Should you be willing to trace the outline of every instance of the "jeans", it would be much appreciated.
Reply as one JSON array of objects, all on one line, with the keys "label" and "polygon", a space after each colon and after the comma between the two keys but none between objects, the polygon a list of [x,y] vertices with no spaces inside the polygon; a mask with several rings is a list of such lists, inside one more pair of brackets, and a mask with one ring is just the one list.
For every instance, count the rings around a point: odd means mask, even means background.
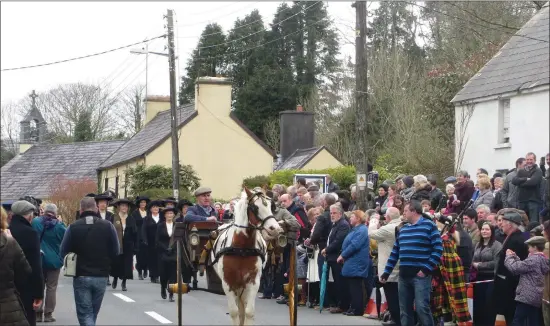
[{"label": "jeans", "polygon": [[528,215],[530,223],[531,222],[538,222],[539,220],[540,207],[539,203],[532,201],[529,201],[525,202],[519,202],[519,209],[524,211]]},{"label": "jeans", "polygon": [[400,309],[401,326],[415,326],[415,312],[412,305],[416,308],[416,313],[418,316],[420,324],[424,326],[435,326],[430,307],[431,286],[432,276],[429,275],[424,277],[420,277],[416,276],[412,277],[405,277],[399,276],[398,289]]},{"label": "jeans", "polygon": [[60,271],[60,269],[56,269],[50,270],[44,269],[43,271],[46,291],[45,300],[43,300],[41,305],[38,310],[38,312],[42,312],[45,314],[51,314],[54,312],[56,304],[56,293]]},{"label": "jeans", "polygon": [[541,308],[530,305],[524,303],[518,302],[516,308],[514,318],[511,326],[540,326],[540,320]]},{"label": "jeans", "polygon": [[107,284],[107,277],[95,277],[82,276],[73,278],[73,286],[75,301],[77,316],[80,326],[95,326],[97,318],[102,302]]}]

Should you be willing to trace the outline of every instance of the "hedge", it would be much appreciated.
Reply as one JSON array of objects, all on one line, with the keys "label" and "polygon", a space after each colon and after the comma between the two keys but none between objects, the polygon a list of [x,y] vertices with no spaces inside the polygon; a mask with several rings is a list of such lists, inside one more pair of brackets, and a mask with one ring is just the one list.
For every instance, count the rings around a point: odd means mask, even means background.
[{"label": "hedge", "polygon": [[[293,184],[295,174],[328,174],[332,176],[333,181],[339,185],[340,189],[349,189],[350,186],[356,182],[356,170],[354,166],[348,166],[350,165],[334,168],[330,168],[318,170],[284,170],[276,171],[268,175],[261,175],[249,177],[243,180],[243,184],[249,188],[260,187],[267,185],[271,188],[275,184],[283,184],[287,186]],[[391,179],[392,180],[400,173],[399,168],[389,169],[385,163],[384,165],[384,159],[376,162],[374,169],[379,173],[379,183],[381,183],[385,180]]]}]

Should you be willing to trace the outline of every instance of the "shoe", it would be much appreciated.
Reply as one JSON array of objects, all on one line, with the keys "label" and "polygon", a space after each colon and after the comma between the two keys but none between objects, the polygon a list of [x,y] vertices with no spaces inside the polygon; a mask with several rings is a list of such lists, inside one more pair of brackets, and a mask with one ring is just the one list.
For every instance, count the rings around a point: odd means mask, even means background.
[{"label": "shoe", "polygon": [[41,312],[37,312],[35,313],[36,315],[36,322],[42,322],[43,320],[43,313]]},{"label": "shoe", "polygon": [[392,321],[389,321],[385,322],[381,322],[381,325],[384,326],[393,326],[398,325],[394,322]]},{"label": "shoe", "polygon": [[329,308],[331,309],[329,310],[331,314],[336,314],[343,313],[343,310],[337,307],[333,308]]},{"label": "shoe", "polygon": [[300,300],[297,304],[299,306],[305,306],[306,305],[306,301],[304,299]]},{"label": "shoe", "polygon": [[272,297],[270,296],[266,296],[262,295],[257,298],[259,299],[272,299]]},{"label": "shoe", "polygon": [[143,278],[147,278],[148,276],[148,272],[149,271],[145,270],[143,272]]},{"label": "shoe", "polygon": [[116,289],[118,280],[117,278],[114,278],[112,284],[112,288],[115,289]]},{"label": "shoe", "polygon": [[170,302],[174,302],[174,297],[172,293],[170,293],[169,296],[169,300]]},{"label": "shoe", "polygon": [[111,286],[111,281],[110,283],[109,277],[107,281],[107,286]]},{"label": "shoe", "polygon": [[287,298],[283,297],[281,297],[275,301],[279,304],[287,304],[288,301]]},{"label": "shoe", "polygon": [[44,317],[43,321],[46,322],[55,322],[56,320],[52,315],[52,313],[47,313],[49,314],[45,314]]},{"label": "shoe", "polygon": [[121,284],[121,287],[122,291],[127,291],[126,284],[126,280],[123,280]]},{"label": "shoe", "polygon": [[162,299],[166,299],[167,297],[166,290],[165,288],[161,288],[161,295]]},{"label": "shoe", "polygon": [[143,280],[143,278],[144,280],[143,275],[141,271],[138,271],[138,276],[139,280]]}]

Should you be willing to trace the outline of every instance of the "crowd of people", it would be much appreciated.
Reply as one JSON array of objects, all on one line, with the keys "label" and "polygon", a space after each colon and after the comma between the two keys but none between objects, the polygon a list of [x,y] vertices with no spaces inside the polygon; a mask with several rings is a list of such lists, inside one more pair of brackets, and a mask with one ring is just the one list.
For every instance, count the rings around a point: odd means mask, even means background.
[{"label": "crowd of people", "polygon": [[[379,302],[383,291],[388,305],[388,313],[381,316],[384,325],[434,325],[442,322],[462,324],[473,321],[474,325],[494,325],[497,314],[504,316],[508,325],[550,325],[550,284],[549,245],[550,235],[548,181],[550,177],[544,161],[537,165],[535,154],[529,153],[516,161],[516,167],[504,175],[496,173],[490,178],[487,170],[480,168],[474,182],[465,170],[445,179],[444,192],[438,188],[435,176],[401,175],[394,180],[369,182],[366,209],[360,210],[357,185],[341,190],[328,175],[326,186],[300,178],[291,186],[276,184],[270,189],[256,189],[272,199],[277,208],[277,218],[291,219],[298,224],[296,257],[290,257],[290,246],[281,247],[275,242],[269,243],[259,299],[273,299],[279,304],[289,304],[283,289],[288,280],[290,260],[296,258],[298,282],[302,285],[297,305],[317,309],[326,308],[330,313],[361,317],[373,292]],[[168,284],[176,281],[176,252],[169,244],[176,222],[212,221],[232,221],[236,198],[226,203],[212,203],[211,188],[201,187],[195,191],[195,203],[171,198],[154,200],[139,195],[135,200],[115,199],[115,193],[89,194],[81,200],[77,220],[68,227],[63,223],[54,204],[42,204],[34,198],[26,197],[2,209],[0,240],[0,325],[34,325],[38,322],[54,322],[57,282],[66,258],[70,252],[78,256],[73,282],[78,321],[82,325],[95,325],[106,287],[128,289],[127,280],[133,280],[135,268],[139,280],[149,279],[151,283],[160,283],[160,296],[173,302],[173,295],[166,292]],[[467,286],[473,286],[474,311],[468,310]],[[190,284],[191,272],[183,269],[183,281]],[[324,274],[327,288],[322,298],[320,284]],[[545,159],[550,166],[550,153]]]}]

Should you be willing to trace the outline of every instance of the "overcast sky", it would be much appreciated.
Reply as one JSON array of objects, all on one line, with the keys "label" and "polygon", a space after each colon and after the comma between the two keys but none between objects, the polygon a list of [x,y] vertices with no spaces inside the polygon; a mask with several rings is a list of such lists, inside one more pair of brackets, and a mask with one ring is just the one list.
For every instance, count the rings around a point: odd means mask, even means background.
[{"label": "overcast sky", "polygon": [[[277,7],[283,2],[251,1],[247,2],[58,2],[1,2],[1,69],[47,63],[95,53],[115,48],[164,34],[166,21],[163,17],[168,9],[173,9],[177,15],[176,42],[180,75],[184,72],[185,64],[203,29],[209,23],[217,21],[227,32],[238,17],[242,18],[254,8],[259,10],[267,26],[272,20]],[[104,86],[109,85],[114,96],[126,88],[139,83],[145,84],[145,56],[130,54],[130,49],[124,49],[107,54],[85,59],[43,67],[1,72],[1,103],[26,97],[34,88],[39,93],[60,84],[77,82],[98,83]],[[354,29],[355,13],[350,2],[328,2],[328,11],[340,32],[342,47],[342,55],[354,55],[353,44],[343,44],[355,41]],[[148,95],[169,95],[168,60],[164,57],[149,55]],[[165,52],[166,38],[150,41],[149,51]]]}]

